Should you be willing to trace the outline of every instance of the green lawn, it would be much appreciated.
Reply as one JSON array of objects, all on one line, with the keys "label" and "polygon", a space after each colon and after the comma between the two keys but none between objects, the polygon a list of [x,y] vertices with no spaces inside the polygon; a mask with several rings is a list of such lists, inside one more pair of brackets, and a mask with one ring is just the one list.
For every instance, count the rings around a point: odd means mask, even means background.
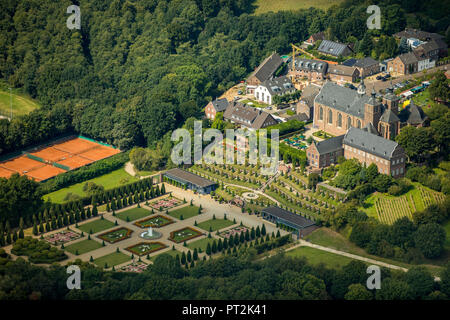
[{"label": "green lawn", "polygon": [[132,221],[143,218],[152,214],[149,210],[143,208],[139,208],[135,207],[136,208],[129,209],[116,214],[118,218],[124,221],[127,221],[127,217],[129,221]]},{"label": "green lawn", "polygon": [[153,254],[155,255],[150,254],[150,260],[153,261],[154,261],[157,256],[161,255],[166,254],[174,258],[175,258],[177,254],[181,257],[181,252],[177,250],[174,250],[170,249],[170,250],[160,253],[159,252],[155,253]]},{"label": "green lawn", "polygon": [[331,268],[338,269],[352,261],[353,259],[343,256],[313,248],[307,247],[300,247],[293,250],[286,252],[286,256],[301,257],[305,257],[310,264],[316,265],[322,263]]},{"label": "green lawn", "polygon": [[181,229],[171,232],[169,239],[177,243],[183,243],[184,241],[188,241],[197,237],[201,236],[202,234],[201,232],[193,228],[189,227],[186,227]]},{"label": "green lawn", "polygon": [[187,219],[192,217],[198,215],[198,213],[199,207],[198,207],[194,205],[190,206],[191,205],[188,205],[184,207],[179,209],[174,210],[169,212],[169,215],[177,219],[181,220],[181,216],[183,216],[183,219]]},{"label": "green lawn", "polygon": [[77,228],[86,233],[89,233],[92,229],[92,233],[97,233],[111,228],[115,226],[116,225],[112,222],[108,220],[104,219],[97,219],[97,220],[81,225]]},{"label": "green lawn", "polygon": [[296,10],[303,9],[307,9],[310,7],[318,8],[323,10],[327,9],[333,5],[341,3],[344,0],[313,0],[315,1],[307,0],[258,0],[254,3],[256,7],[255,14],[260,14],[265,13],[271,11],[275,12],[280,11]]},{"label": "green lawn", "polygon": [[198,227],[206,231],[214,231],[222,229],[230,226],[234,224],[233,221],[221,219],[212,219],[198,224]]},{"label": "green lawn", "polygon": [[5,89],[3,86],[0,89],[0,114],[5,116],[10,117],[10,101],[12,96],[12,110],[13,116],[24,115],[40,107],[38,103],[31,98],[19,92],[15,89],[12,90],[11,97],[9,91],[7,87]]},{"label": "green lawn", "polygon": [[76,184],[66,188],[63,188],[59,190],[43,196],[44,200],[50,200],[54,203],[63,203],[68,201],[64,199],[68,193],[76,194],[82,197],[86,196],[86,194],[83,190],[83,185],[87,182],[93,182],[100,185],[104,186],[106,190],[137,181],[139,179],[132,176],[125,172],[126,171],[122,168],[99,177]]},{"label": "green lawn", "polygon": [[132,259],[131,258],[131,257],[121,252],[118,253],[116,252],[97,258],[94,261],[95,264],[100,267],[104,267],[106,262],[108,268],[109,268],[126,262]]},{"label": "green lawn", "polygon": [[95,250],[103,246],[98,242],[93,240],[85,240],[69,245],[65,247],[65,250],[73,254],[76,254],[77,249],[78,251],[79,256],[80,255],[90,251],[91,251]]},{"label": "green lawn", "polygon": [[209,242],[211,246],[215,238],[205,238],[189,243],[187,246],[188,248],[194,250],[196,247],[198,251],[200,249],[203,251],[204,253]]}]

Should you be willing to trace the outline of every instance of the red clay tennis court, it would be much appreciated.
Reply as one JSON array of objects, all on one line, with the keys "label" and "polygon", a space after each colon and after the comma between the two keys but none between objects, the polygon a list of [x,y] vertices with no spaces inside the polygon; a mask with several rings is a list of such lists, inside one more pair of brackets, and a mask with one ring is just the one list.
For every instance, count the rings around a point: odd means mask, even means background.
[{"label": "red clay tennis court", "polygon": [[33,178],[38,181],[46,180],[59,174],[62,173],[66,172],[65,170],[55,167],[51,165],[44,165],[44,166],[28,172],[25,174],[29,177]]},{"label": "red clay tennis court", "polygon": [[[92,141],[87,138],[71,137],[42,146],[27,151],[29,155],[24,154],[0,163],[0,177],[8,178],[14,173],[24,174],[38,181],[46,180],[66,171],[65,169],[73,170],[84,166],[96,161],[107,158],[113,155],[120,153],[120,150]],[[62,169],[57,165],[62,165]]]},{"label": "red clay tennis court", "polygon": [[121,152],[118,150],[113,148],[102,146],[98,146],[97,148],[88,150],[88,151],[78,154],[80,156],[89,159],[93,161],[97,161],[111,156]]},{"label": "red clay tennis court", "polygon": [[54,162],[64,158],[70,156],[70,154],[66,152],[56,149],[52,147],[47,147],[35,152],[31,152],[29,153],[33,155],[41,158],[45,160]]},{"label": "red clay tennis court", "polygon": [[20,173],[25,173],[29,171],[43,166],[46,165],[38,161],[27,158],[29,157],[23,156],[19,156],[21,157],[14,158],[5,162],[1,163],[0,166],[7,169]]},{"label": "red clay tennis court", "polygon": [[13,174],[16,172],[0,167],[0,178],[8,178]]},{"label": "red clay tennis court", "polygon": [[53,147],[58,150],[73,154],[78,154],[86,151],[92,148],[94,148],[100,146],[99,144],[80,138],[76,138],[60,143],[54,144]]},{"label": "red clay tennis court", "polygon": [[93,162],[92,160],[88,159],[75,155],[71,156],[70,156],[65,159],[58,161],[57,163],[68,167],[73,170],[74,169],[81,167]]}]

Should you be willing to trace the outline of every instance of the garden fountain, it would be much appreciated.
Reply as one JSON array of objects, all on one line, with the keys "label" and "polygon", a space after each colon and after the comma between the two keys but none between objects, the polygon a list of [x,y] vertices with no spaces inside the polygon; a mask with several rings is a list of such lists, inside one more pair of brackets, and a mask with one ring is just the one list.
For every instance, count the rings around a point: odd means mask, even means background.
[{"label": "garden fountain", "polygon": [[147,231],[142,232],[140,235],[141,238],[149,240],[157,239],[161,237],[162,235],[161,233],[154,230],[153,229],[152,227],[149,227]]}]

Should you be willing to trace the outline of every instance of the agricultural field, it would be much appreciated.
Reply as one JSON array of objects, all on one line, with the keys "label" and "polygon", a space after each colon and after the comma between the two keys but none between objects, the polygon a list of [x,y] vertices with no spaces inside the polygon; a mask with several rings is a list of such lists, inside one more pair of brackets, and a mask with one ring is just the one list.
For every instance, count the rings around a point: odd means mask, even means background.
[{"label": "agricultural field", "polygon": [[95,184],[104,186],[106,190],[121,186],[133,182],[138,181],[138,178],[134,177],[130,175],[122,168],[99,177],[76,184],[66,188],[61,189],[43,196],[44,201],[50,200],[54,203],[63,203],[67,201],[66,197],[69,193],[78,195],[81,197],[88,196],[83,190],[83,186],[88,182],[94,182]]},{"label": "agricultural field", "polygon": [[398,219],[404,217],[412,218],[412,213],[418,211],[422,211],[429,205],[442,202],[445,199],[443,194],[422,186],[417,183],[413,183],[414,188],[403,195],[398,197],[392,196],[386,194],[374,193],[365,201],[364,205],[361,209],[369,216],[376,218],[381,222],[387,224],[392,224]]},{"label": "agricultural field", "polygon": [[340,4],[344,0],[313,0],[315,1],[307,0],[257,0],[255,3],[256,8],[255,13],[256,15],[261,14],[272,11],[274,12],[283,11],[306,9],[312,7],[325,10],[334,5]]},{"label": "agricultural field", "polygon": [[[14,88],[12,91],[12,112],[13,116],[25,115],[38,108],[40,108],[39,104],[31,98],[21,93]],[[5,88],[2,84],[0,87],[0,115],[10,117],[10,101],[11,97],[7,86]]]}]

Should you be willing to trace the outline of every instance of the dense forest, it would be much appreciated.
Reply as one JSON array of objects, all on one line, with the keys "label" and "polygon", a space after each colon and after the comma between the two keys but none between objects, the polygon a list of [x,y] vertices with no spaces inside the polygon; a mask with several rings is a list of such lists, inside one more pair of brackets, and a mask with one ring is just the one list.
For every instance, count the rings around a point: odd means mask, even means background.
[{"label": "dense forest", "polygon": [[[198,116],[205,104],[235,83],[242,80],[272,51],[289,52],[289,43],[299,43],[315,32],[325,31],[331,39],[356,43],[362,51],[374,51],[377,57],[392,55],[395,51],[386,36],[410,26],[444,34],[449,23],[449,3],[435,0],[426,2],[422,1],[391,0],[375,1],[348,0],[325,11],[312,8],[293,12],[268,13],[256,16],[251,14],[254,9],[254,0],[127,0],[88,0],[75,1],[81,8],[81,30],[69,30],[66,26],[68,1],[34,0],[4,0],[0,4],[0,76],[14,87],[20,87],[41,103],[43,108],[9,122],[0,120],[0,152],[16,151],[26,146],[42,142],[52,137],[74,131],[127,149],[135,145],[155,145],[164,134],[180,126],[189,117]],[[382,13],[382,29],[366,32],[367,6],[376,3],[380,6]],[[381,40],[375,43],[374,38],[379,36]]]},{"label": "dense forest", "polygon": [[406,300],[411,299],[434,300],[446,299],[450,294],[450,265],[443,269],[440,282],[435,282],[432,275],[424,267],[413,267],[407,272],[381,269],[381,289],[369,291],[366,287],[367,267],[362,261],[351,261],[340,270],[328,269],[323,264],[314,266],[307,263],[305,259],[289,257],[282,254],[260,261],[253,261],[254,249],[250,248],[241,252],[206,261],[199,261],[196,266],[186,269],[175,259],[165,254],[159,255],[146,271],[140,274],[117,272],[105,272],[91,264],[76,261],[81,267],[81,290],[68,290],[66,286],[67,273],[64,267],[57,265],[46,268],[34,266],[20,258],[16,261],[9,260],[6,254],[0,251],[0,300],[45,300],[49,299],[120,300],[214,299],[227,300],[271,300],[275,299],[316,300],[338,299],[355,300]]}]

